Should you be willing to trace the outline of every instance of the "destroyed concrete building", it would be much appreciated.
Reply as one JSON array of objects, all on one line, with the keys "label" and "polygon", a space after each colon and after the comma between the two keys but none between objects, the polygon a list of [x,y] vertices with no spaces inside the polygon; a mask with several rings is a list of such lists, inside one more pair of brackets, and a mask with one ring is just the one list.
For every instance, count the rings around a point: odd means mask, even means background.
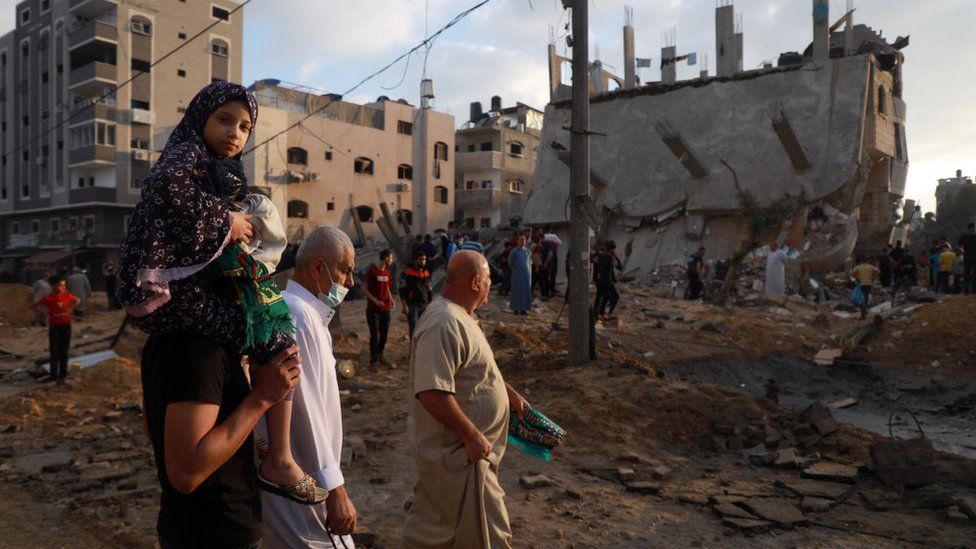
[{"label": "destroyed concrete building", "polygon": [[514,107],[503,108],[501,96],[493,96],[489,112],[483,112],[481,102],[471,103],[470,119],[456,133],[457,160],[456,165],[456,216],[467,228],[488,228],[518,224],[522,217],[526,199],[532,186],[544,113],[520,102]]},{"label": "destroyed concrete building", "polygon": [[[742,213],[737,186],[766,205],[790,196],[801,209],[791,228],[784,227],[779,241],[799,234],[800,264],[813,274],[842,266],[855,248],[869,252],[882,247],[890,239],[896,214],[895,203],[903,196],[908,163],[904,124],[906,107],[902,95],[903,37],[889,45],[876,30],[854,23],[852,11],[830,26],[826,0],[814,0],[813,42],[804,54],[792,52],[780,56],[778,66],[741,72],[741,37],[737,39],[732,5],[719,6],[716,19],[718,77],[703,76],[691,80],[637,85],[630,70],[624,80],[591,70],[591,195],[603,217],[599,235],[629,249],[624,270],[648,272],[665,265],[685,263],[687,254],[704,245],[709,258],[729,258],[740,248],[747,232],[736,216]],[[550,46],[551,104],[547,107],[536,179],[525,213],[526,222],[566,227],[569,215],[570,143],[571,106],[568,86],[562,84],[562,60]],[[625,68],[633,66],[633,29],[624,27]],[[662,50],[662,58],[676,59],[673,45]],[[606,92],[616,81],[620,88]],[[668,80],[674,73],[661,70]]]},{"label": "destroyed concrete building", "polygon": [[[433,92],[429,79],[422,83],[422,104],[420,108],[406,102],[382,96],[372,103],[361,105],[342,100],[341,96],[284,84],[276,79],[256,81],[250,88],[260,105],[260,115],[252,137],[253,143],[260,143],[301,121],[300,125],[244,156],[250,186],[272,198],[283,217],[290,242],[300,242],[312,228],[325,225],[337,226],[349,234],[357,244],[387,241],[384,232],[387,212],[397,232],[413,234],[445,229],[454,218],[454,117],[429,108]],[[311,112],[316,115],[303,121]]]}]

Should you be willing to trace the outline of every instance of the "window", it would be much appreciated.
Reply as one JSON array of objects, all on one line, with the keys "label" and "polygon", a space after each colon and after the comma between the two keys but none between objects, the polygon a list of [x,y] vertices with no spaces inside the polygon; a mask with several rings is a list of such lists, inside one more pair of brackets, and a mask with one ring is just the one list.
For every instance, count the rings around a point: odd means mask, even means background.
[{"label": "window", "polygon": [[39,195],[43,197],[50,195],[50,186],[47,180],[42,180],[39,184]]},{"label": "window", "polygon": [[74,216],[73,216],[69,218],[69,230],[77,230],[78,226],[78,218]]},{"label": "window", "polygon": [[29,183],[24,182],[26,183],[22,183],[21,188],[21,198],[24,199],[29,199],[30,197],[30,188]]},{"label": "window", "polygon": [[52,218],[50,221],[50,229],[52,236],[57,236],[60,232],[60,219],[56,218]]},{"label": "window", "polygon": [[469,144],[467,147],[467,152],[475,152],[476,148],[474,144]]},{"label": "window", "polygon": [[131,187],[133,189],[141,189],[142,187],[142,183],[143,179],[140,177],[134,177],[132,178]]},{"label": "window", "polygon": [[43,109],[41,112],[41,116],[42,120],[47,120],[49,117],[49,110],[47,109]]},{"label": "window", "polygon": [[28,56],[30,52],[30,48],[29,43],[25,41],[26,42],[23,42],[21,46],[22,54],[23,58]]},{"label": "window", "polygon": [[87,215],[82,217],[82,228],[89,231],[93,230],[95,225],[95,217],[92,215]]},{"label": "window", "polygon": [[23,151],[22,152],[22,156],[24,162],[29,161],[30,157],[29,151],[25,150]]},{"label": "window", "polygon": [[150,110],[150,103],[147,101],[133,99],[130,103],[130,108],[135,109]]},{"label": "window", "polygon": [[30,9],[28,8],[21,11],[21,24],[25,24],[30,22],[31,16]]},{"label": "window", "polygon": [[64,190],[65,186],[65,183],[63,179],[60,179],[56,180],[56,189],[60,190]]},{"label": "window", "polygon": [[324,155],[324,159],[327,161],[331,161],[333,159],[333,155],[332,151],[325,151]]},{"label": "window", "polygon": [[130,148],[134,149],[145,150],[149,150],[149,143],[148,139],[134,138],[130,140]]},{"label": "window", "polygon": [[151,68],[151,62],[134,58],[131,61],[131,69],[134,71],[138,71],[146,73],[150,72]]},{"label": "window", "polygon": [[472,190],[477,188],[477,185],[475,181],[471,180],[465,182],[465,189],[468,190]]},{"label": "window", "polygon": [[182,32],[178,33],[178,38],[181,39],[185,40],[187,37],[186,33]]},{"label": "window", "polygon": [[413,124],[409,122],[403,121],[398,121],[397,126],[397,133],[407,135],[412,135],[412,130]]},{"label": "window", "polygon": [[151,27],[151,22],[143,18],[133,18],[130,22],[130,28],[133,33],[148,36],[152,36]]},{"label": "window", "polygon": [[186,77],[187,72],[183,69],[178,69],[177,71],[177,75],[180,77]]},{"label": "window", "polygon": [[491,219],[489,218],[481,218],[480,223],[480,228],[491,228]]},{"label": "window", "polygon": [[326,207],[327,211],[334,211],[335,209],[335,203],[333,202],[327,202]]},{"label": "window", "polygon": [[228,57],[229,53],[229,48],[226,42],[222,40],[213,40],[211,43],[211,54],[223,57]]},{"label": "window", "polygon": [[48,83],[49,81],[49,73],[45,71],[41,73],[41,82],[44,83]]},{"label": "window", "polygon": [[225,21],[229,21],[230,12],[226,9],[220,7],[214,6],[212,8],[212,14],[213,18]]},{"label": "window", "polygon": [[402,164],[398,166],[398,179],[405,180],[412,180],[412,166],[406,164]]},{"label": "window", "polygon": [[514,179],[509,182],[509,191],[512,193],[520,194],[524,193],[524,182],[518,179]]},{"label": "window", "polygon": [[128,231],[129,226],[131,217],[130,215],[125,215],[123,218],[123,233],[127,233]]},{"label": "window", "polygon": [[39,233],[40,231],[40,220],[36,219],[34,219],[30,221],[31,233]]},{"label": "window", "polygon": [[510,143],[510,155],[517,157],[522,157],[524,148],[524,145],[520,142],[514,141]]},{"label": "window", "polygon": [[878,90],[877,101],[877,112],[880,114],[886,114],[886,91],[884,86],[879,86]]},{"label": "window", "polygon": [[88,179],[88,186],[90,187],[94,187],[95,183],[95,179],[94,176],[90,176]]},{"label": "window", "polygon": [[306,150],[298,147],[291,147],[287,149],[287,162],[290,164],[297,164],[307,166],[308,164],[308,154]]},{"label": "window", "polygon": [[483,142],[485,143],[481,143],[480,148],[481,151],[491,151],[493,150],[492,143],[490,142]]},{"label": "window", "polygon": [[24,115],[23,117],[22,115],[22,120],[23,126],[29,126],[30,124],[30,118],[28,115]]},{"label": "window", "polygon": [[96,129],[95,142],[97,145],[112,146],[116,146],[116,128],[114,124],[108,124],[101,122],[97,122],[95,125]]},{"label": "window", "polygon": [[64,149],[64,142],[63,140],[59,140],[57,143],[57,147],[59,151]]},{"label": "window", "polygon": [[473,228],[475,223],[475,218],[465,218],[465,226]]},{"label": "window", "polygon": [[360,157],[355,159],[354,166],[354,172],[358,174],[367,174],[372,175],[374,172],[374,165],[372,160],[368,158],[364,157]]},{"label": "window", "polygon": [[38,50],[47,50],[49,46],[49,33],[46,31],[40,35],[38,43]]},{"label": "window", "polygon": [[19,222],[17,221],[12,221],[10,227],[10,232],[15,235],[20,233],[20,229]]},{"label": "window", "polygon": [[57,74],[62,74],[63,72],[63,64],[59,63],[60,64],[57,64],[56,70]]},{"label": "window", "polygon": [[360,222],[369,222],[373,221],[374,210],[371,206],[361,205],[356,207],[356,211]]},{"label": "window", "polygon": [[492,187],[492,181],[490,180],[482,180],[481,183],[481,189],[491,189]]},{"label": "window", "polygon": [[434,146],[434,159],[437,160],[448,161],[448,147],[445,143],[441,142],[437,142]]},{"label": "window", "polygon": [[47,12],[50,8],[50,0],[41,0],[40,4],[41,12],[43,13]]},{"label": "window", "polygon": [[434,186],[434,202],[442,204],[448,204],[448,189],[443,186]]},{"label": "window", "polygon": [[49,156],[49,145],[45,144],[46,145],[42,145],[42,157],[46,157]]},{"label": "window", "polygon": [[84,188],[85,184],[85,178],[83,177],[79,177],[78,180],[78,188]]},{"label": "window", "polygon": [[299,200],[290,200],[287,204],[287,217],[292,218],[308,218],[308,205],[306,202]]}]

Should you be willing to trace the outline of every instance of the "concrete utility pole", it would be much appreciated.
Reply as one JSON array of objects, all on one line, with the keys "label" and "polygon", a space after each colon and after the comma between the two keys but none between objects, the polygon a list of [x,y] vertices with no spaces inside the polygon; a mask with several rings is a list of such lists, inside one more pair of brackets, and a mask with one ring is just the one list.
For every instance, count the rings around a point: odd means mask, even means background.
[{"label": "concrete utility pole", "polygon": [[574,366],[586,363],[590,358],[589,319],[589,227],[580,207],[579,197],[588,197],[590,172],[589,139],[588,4],[590,0],[572,0],[573,31],[573,55],[571,143],[571,172],[570,191],[571,203],[569,243],[570,254],[568,265],[570,279],[569,338],[569,365]]}]

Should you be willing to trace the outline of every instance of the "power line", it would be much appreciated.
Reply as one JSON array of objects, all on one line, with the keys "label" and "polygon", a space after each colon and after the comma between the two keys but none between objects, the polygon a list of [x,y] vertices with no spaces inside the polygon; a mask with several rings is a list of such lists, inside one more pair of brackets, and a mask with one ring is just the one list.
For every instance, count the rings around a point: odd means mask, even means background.
[{"label": "power line", "polygon": [[[430,45],[443,33],[472,13],[490,2],[492,0],[483,0],[461,12],[435,33],[427,37],[421,42],[386,65],[378,70],[365,77],[343,93],[341,97],[349,95],[366,83],[385,72],[405,58],[421,49]],[[247,155],[267,143],[277,138],[300,125],[304,122],[327,108],[339,99],[330,98],[325,104],[309,113],[297,122],[274,134],[261,142],[256,144],[242,154]]]},{"label": "power line", "polygon": [[[65,126],[68,122],[82,113],[85,109],[75,108],[72,114],[69,109],[64,109],[69,115],[49,129],[40,133],[27,142],[4,153],[4,157],[16,153],[18,148],[26,148],[48,135]],[[224,21],[224,19],[216,19],[216,20],[149,65],[148,69],[151,69],[177,52],[211,29]],[[93,100],[91,104],[96,104],[105,99],[112,96],[120,89],[134,81],[138,77],[150,71],[136,70],[131,77]],[[228,12],[228,18],[235,13],[242,9],[254,0],[243,0],[241,4]]]}]

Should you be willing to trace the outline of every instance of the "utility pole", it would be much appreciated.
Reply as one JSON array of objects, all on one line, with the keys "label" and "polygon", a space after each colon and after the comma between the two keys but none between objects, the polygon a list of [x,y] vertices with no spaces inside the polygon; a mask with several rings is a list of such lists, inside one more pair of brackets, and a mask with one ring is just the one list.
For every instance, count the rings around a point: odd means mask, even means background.
[{"label": "utility pole", "polygon": [[568,265],[570,279],[569,338],[569,366],[585,364],[590,359],[589,264],[589,226],[581,210],[581,197],[588,198],[590,166],[589,149],[589,76],[588,45],[588,0],[572,0],[572,32],[573,46],[571,146],[571,168],[570,191],[571,204],[569,242],[570,255]]}]

